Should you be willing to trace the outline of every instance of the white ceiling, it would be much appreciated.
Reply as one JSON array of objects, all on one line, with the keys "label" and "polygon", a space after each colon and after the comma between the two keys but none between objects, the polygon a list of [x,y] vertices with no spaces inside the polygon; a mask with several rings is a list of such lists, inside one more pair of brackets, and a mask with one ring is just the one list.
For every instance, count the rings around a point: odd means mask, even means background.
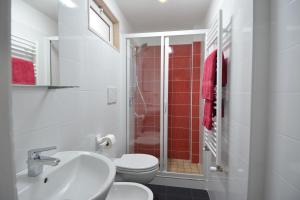
[{"label": "white ceiling", "polygon": [[58,4],[59,0],[25,0],[23,1],[29,4],[33,7],[46,15],[56,21],[58,20]]},{"label": "white ceiling", "polygon": [[131,25],[135,32],[156,31],[174,30],[193,29],[196,27],[203,26],[205,17],[210,4],[213,0],[169,0],[165,3],[161,3],[157,0],[116,0],[117,3],[125,16]]}]

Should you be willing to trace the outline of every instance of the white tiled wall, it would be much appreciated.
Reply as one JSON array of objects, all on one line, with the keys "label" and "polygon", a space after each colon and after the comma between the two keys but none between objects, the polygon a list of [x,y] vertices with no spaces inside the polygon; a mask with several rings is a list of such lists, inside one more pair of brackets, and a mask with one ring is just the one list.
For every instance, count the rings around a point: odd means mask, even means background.
[{"label": "white tiled wall", "polygon": [[[208,24],[212,18],[217,14],[219,9],[222,9],[224,14],[224,26],[232,19],[232,45],[231,62],[228,71],[228,84],[227,88],[228,96],[225,106],[224,136],[222,144],[223,148],[222,156],[225,169],[224,173],[208,172],[208,191],[212,200],[240,200],[247,199],[248,178],[249,160],[250,128],[251,114],[251,94],[252,72],[252,59],[253,17],[253,0],[214,0],[207,17]],[[208,155],[208,166],[213,165],[215,161],[211,161]]]},{"label": "white tiled wall", "polygon": [[[106,134],[110,133],[115,134],[117,138],[117,142],[115,146],[114,152],[117,156],[125,151],[125,132],[126,128],[125,123],[125,86],[125,64],[123,55],[125,51],[124,44],[121,44],[121,48],[120,52],[112,48],[106,43],[92,33],[87,28],[87,0],[73,0],[78,6],[72,9],[66,7],[60,8],[60,15],[63,15],[64,21],[60,22],[59,29],[61,35],[60,44],[63,52],[61,56],[63,67],[67,68],[74,69],[63,74],[65,82],[65,84],[77,82],[80,88],[68,89],[48,90],[47,88],[19,87],[14,87],[12,92],[13,108],[13,126],[15,149],[16,168],[18,172],[26,167],[25,163],[27,150],[37,147],[42,147],[54,145],[58,146],[59,150],[83,150],[94,151],[94,136],[98,133]],[[118,18],[121,26],[121,33],[127,32],[130,28],[114,1],[107,1],[107,3]],[[118,100],[117,104],[107,105],[107,87],[116,87],[118,91]]]},{"label": "white tiled wall", "polygon": [[[251,57],[251,53],[247,54],[235,52],[235,47],[240,51],[251,49],[251,45],[242,45],[245,27],[240,30],[241,24],[247,25],[247,20],[252,18],[251,14],[252,10],[250,5],[244,7],[245,1],[239,5],[237,1],[228,1],[223,5],[220,0],[218,7],[227,10],[226,5],[230,5],[232,9],[233,22],[233,59],[230,69],[230,87],[229,118],[230,125],[225,134],[229,136],[228,145],[224,152],[228,157],[228,174],[209,175],[209,191],[212,199],[245,199],[258,196],[246,193],[253,192],[261,192],[260,199],[267,200],[296,200],[300,199],[300,176],[299,167],[300,159],[299,155],[300,149],[299,121],[300,115],[300,81],[299,77],[300,71],[298,60],[300,53],[300,0],[273,0],[262,4],[256,4],[255,11],[255,31],[254,44],[258,44],[259,40],[267,33],[270,25],[269,35],[266,39],[270,39],[270,47],[260,47],[267,50],[260,55],[255,54],[253,66],[260,65],[267,68],[255,71],[253,81],[258,80],[259,84],[252,84],[256,87],[265,82],[264,88],[258,90],[253,94],[247,90],[251,91],[251,62],[246,60]],[[249,124],[250,120],[250,102],[252,107],[251,114],[257,114],[257,108],[266,111],[265,118],[259,117],[262,123],[252,119],[251,135],[256,137],[251,142],[251,152],[256,152],[262,154],[264,160],[252,158],[251,162],[259,161],[259,163],[250,163],[250,165],[265,169],[254,169],[251,173],[259,173],[262,177],[260,183],[255,176],[251,185],[256,184],[263,188],[248,187],[248,178],[254,178],[248,174],[249,165],[248,161],[250,138]],[[254,102],[250,100],[250,95],[257,95],[264,90],[268,95],[263,94],[264,98],[253,98]],[[250,65],[235,65],[233,60],[244,60]],[[245,98],[233,93],[241,91]],[[261,20],[271,20],[268,24]],[[265,16],[263,9],[268,12]],[[243,76],[241,80],[237,75]],[[264,134],[265,136],[260,136],[256,134]],[[249,79],[243,77],[249,75]],[[262,124],[266,124],[266,130]],[[261,43],[268,45],[265,41]],[[252,150],[259,147],[259,150]],[[257,141],[259,137],[262,141]],[[259,7],[259,5],[268,7]],[[265,61],[262,60],[265,55]],[[251,29],[250,25],[247,29]],[[245,93],[241,89],[245,89]]]},{"label": "white tiled wall", "polygon": [[268,151],[267,160],[267,170],[265,186],[265,200],[282,200],[280,199],[296,200],[300,199],[300,158],[299,154],[300,150],[300,125],[299,121],[300,117],[300,80],[299,76],[300,72],[299,62],[300,50],[300,0],[288,0],[284,1],[278,0],[273,0],[271,3],[271,39],[270,74],[269,121]]},{"label": "white tiled wall", "polygon": [[12,159],[13,151],[11,132],[11,120],[10,83],[10,63],[9,40],[8,40],[10,33],[10,0],[2,0],[0,3],[0,53],[0,105],[0,159],[1,157],[0,167],[1,171],[0,176],[0,199],[16,199],[15,176],[14,164]]}]

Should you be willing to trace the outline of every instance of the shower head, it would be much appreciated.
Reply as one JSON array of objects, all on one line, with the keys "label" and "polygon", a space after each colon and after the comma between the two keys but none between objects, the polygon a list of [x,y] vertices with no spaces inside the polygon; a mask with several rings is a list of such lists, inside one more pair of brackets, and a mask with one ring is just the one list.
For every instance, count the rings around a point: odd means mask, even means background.
[{"label": "shower head", "polygon": [[143,43],[143,44],[139,46],[135,46],[136,55],[138,55],[144,48],[148,47],[148,44],[147,43]]},{"label": "shower head", "polygon": [[143,43],[140,47],[142,49],[147,47],[149,45],[147,43]]}]

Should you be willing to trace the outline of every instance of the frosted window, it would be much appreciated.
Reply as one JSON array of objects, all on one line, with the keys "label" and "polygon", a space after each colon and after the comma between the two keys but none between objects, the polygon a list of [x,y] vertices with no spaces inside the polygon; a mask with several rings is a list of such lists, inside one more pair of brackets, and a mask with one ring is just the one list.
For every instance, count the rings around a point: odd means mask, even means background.
[{"label": "frosted window", "polygon": [[110,41],[110,26],[106,23],[105,22],[93,9],[91,9],[90,14],[90,28],[97,34],[107,41]]},{"label": "frosted window", "polygon": [[112,43],[113,39],[113,24],[112,22],[98,6],[92,1],[89,10],[90,8],[89,17],[89,26],[92,31],[99,36],[105,40],[110,43]]}]

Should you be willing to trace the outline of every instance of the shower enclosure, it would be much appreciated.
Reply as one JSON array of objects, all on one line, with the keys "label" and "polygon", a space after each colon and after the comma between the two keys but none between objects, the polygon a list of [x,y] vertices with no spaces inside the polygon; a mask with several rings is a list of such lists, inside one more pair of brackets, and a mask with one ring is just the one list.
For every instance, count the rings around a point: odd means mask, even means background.
[{"label": "shower enclosure", "polygon": [[203,54],[202,48],[204,44],[205,34],[205,30],[194,30],[190,31],[182,31],[151,33],[132,34],[126,35],[127,53],[127,153],[144,153],[156,156],[160,161],[160,170],[161,174],[174,175],[184,177],[194,177],[203,175],[202,166],[202,151],[201,108],[200,110],[201,96],[200,88],[201,82],[201,68],[203,61]]}]

